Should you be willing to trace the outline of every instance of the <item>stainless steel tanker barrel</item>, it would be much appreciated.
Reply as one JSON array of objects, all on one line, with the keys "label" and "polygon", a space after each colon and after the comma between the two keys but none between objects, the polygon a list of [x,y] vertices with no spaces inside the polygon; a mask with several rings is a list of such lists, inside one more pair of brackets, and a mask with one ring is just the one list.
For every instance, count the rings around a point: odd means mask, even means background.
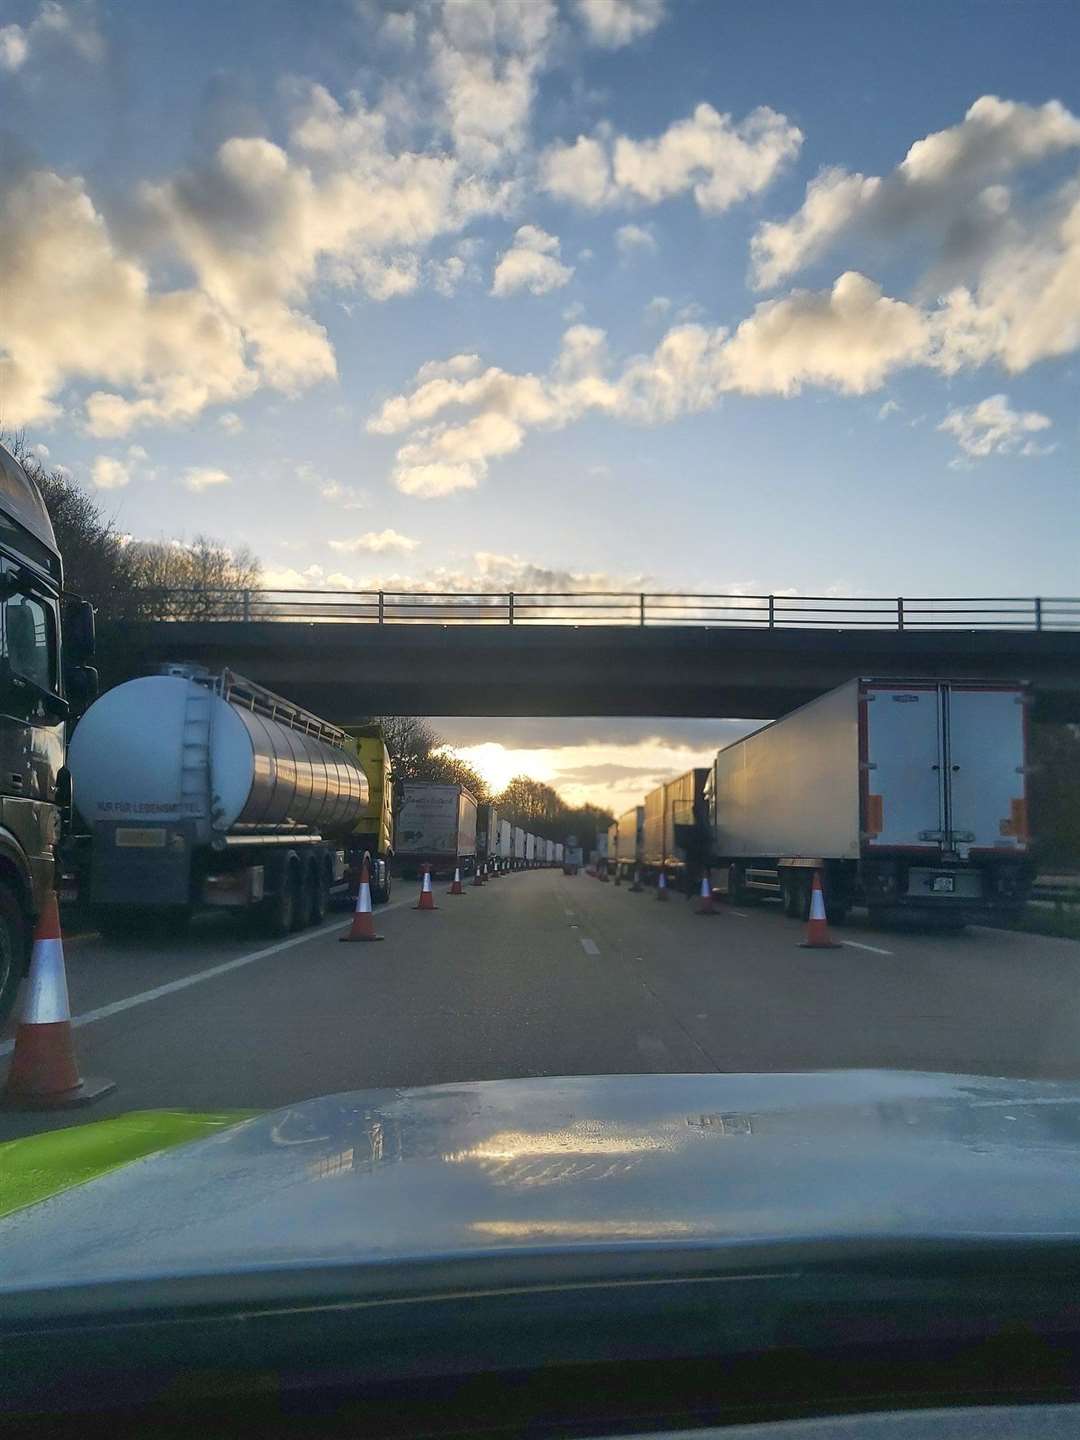
[{"label": "stainless steel tanker barrel", "polygon": [[368,781],[357,759],[340,746],[348,741],[340,731],[229,671],[213,677],[194,667],[169,666],[166,673],[136,679],[109,690],[82,716],[68,750],[77,810],[90,826],[102,821],[142,823],[193,821],[196,843],[209,843],[228,834],[255,834],[298,829],[320,833],[325,839],[344,838],[354,827],[369,798]]}]

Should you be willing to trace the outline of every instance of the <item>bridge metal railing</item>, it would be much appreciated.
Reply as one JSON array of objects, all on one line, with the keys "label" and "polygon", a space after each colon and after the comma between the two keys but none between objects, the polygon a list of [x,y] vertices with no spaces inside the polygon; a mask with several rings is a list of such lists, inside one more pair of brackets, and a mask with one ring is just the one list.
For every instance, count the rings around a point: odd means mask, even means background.
[{"label": "bridge metal railing", "polygon": [[441,592],[244,589],[172,589],[140,594],[139,612],[143,619],[160,620],[398,624],[677,626],[905,630],[1080,630],[1080,597],[929,597],[851,598],[784,595],[742,595],[689,592]]}]

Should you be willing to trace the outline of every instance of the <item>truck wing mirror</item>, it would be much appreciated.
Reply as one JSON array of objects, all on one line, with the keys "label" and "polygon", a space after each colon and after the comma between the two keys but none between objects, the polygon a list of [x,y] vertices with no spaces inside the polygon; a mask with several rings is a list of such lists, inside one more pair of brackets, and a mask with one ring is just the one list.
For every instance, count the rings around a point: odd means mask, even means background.
[{"label": "truck wing mirror", "polygon": [[96,648],[95,607],[89,602],[72,596],[64,610],[64,649],[70,663],[81,666],[93,658]]}]

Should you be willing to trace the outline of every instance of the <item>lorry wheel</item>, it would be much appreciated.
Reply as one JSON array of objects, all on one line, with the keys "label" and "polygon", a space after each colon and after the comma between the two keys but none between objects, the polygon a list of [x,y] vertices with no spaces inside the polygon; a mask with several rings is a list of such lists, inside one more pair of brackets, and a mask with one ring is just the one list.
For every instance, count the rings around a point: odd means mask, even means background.
[{"label": "lorry wheel", "polygon": [[804,918],[804,905],[806,904],[803,893],[805,887],[801,883],[800,878],[796,876],[784,876],[781,881],[781,889],[783,912],[787,918],[798,919]]},{"label": "lorry wheel", "polygon": [[26,944],[27,930],[19,902],[9,886],[3,885],[0,889],[0,1025],[7,1018],[14,1006],[19,985],[23,975],[26,958]]},{"label": "lorry wheel", "polygon": [[314,864],[309,871],[310,897],[309,922],[313,925],[319,925],[325,920],[329,906],[330,884],[330,876],[326,865]]},{"label": "lorry wheel", "polygon": [[387,864],[385,870],[385,878],[383,886],[380,889],[378,898],[380,903],[388,903],[391,896],[392,879],[389,864]]},{"label": "lorry wheel", "polygon": [[289,935],[296,927],[296,919],[298,908],[299,877],[295,865],[289,867],[281,877],[278,889],[266,900],[264,913],[266,930],[271,936],[282,937]]},{"label": "lorry wheel", "polygon": [[294,886],[294,908],[292,928],[294,932],[302,931],[310,924],[315,902],[315,893],[317,882],[314,867],[301,865],[297,866],[292,876],[292,882]]}]

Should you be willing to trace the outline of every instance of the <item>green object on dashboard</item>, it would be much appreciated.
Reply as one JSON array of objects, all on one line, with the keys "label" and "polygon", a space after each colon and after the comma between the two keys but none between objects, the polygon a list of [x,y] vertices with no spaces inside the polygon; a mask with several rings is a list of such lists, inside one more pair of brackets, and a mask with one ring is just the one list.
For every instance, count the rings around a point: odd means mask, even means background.
[{"label": "green object on dashboard", "polygon": [[0,1143],[0,1217],[44,1200],[139,1159],[228,1128],[263,1112],[245,1110],[198,1113],[176,1110],[146,1110],[57,1131],[50,1131]]}]

